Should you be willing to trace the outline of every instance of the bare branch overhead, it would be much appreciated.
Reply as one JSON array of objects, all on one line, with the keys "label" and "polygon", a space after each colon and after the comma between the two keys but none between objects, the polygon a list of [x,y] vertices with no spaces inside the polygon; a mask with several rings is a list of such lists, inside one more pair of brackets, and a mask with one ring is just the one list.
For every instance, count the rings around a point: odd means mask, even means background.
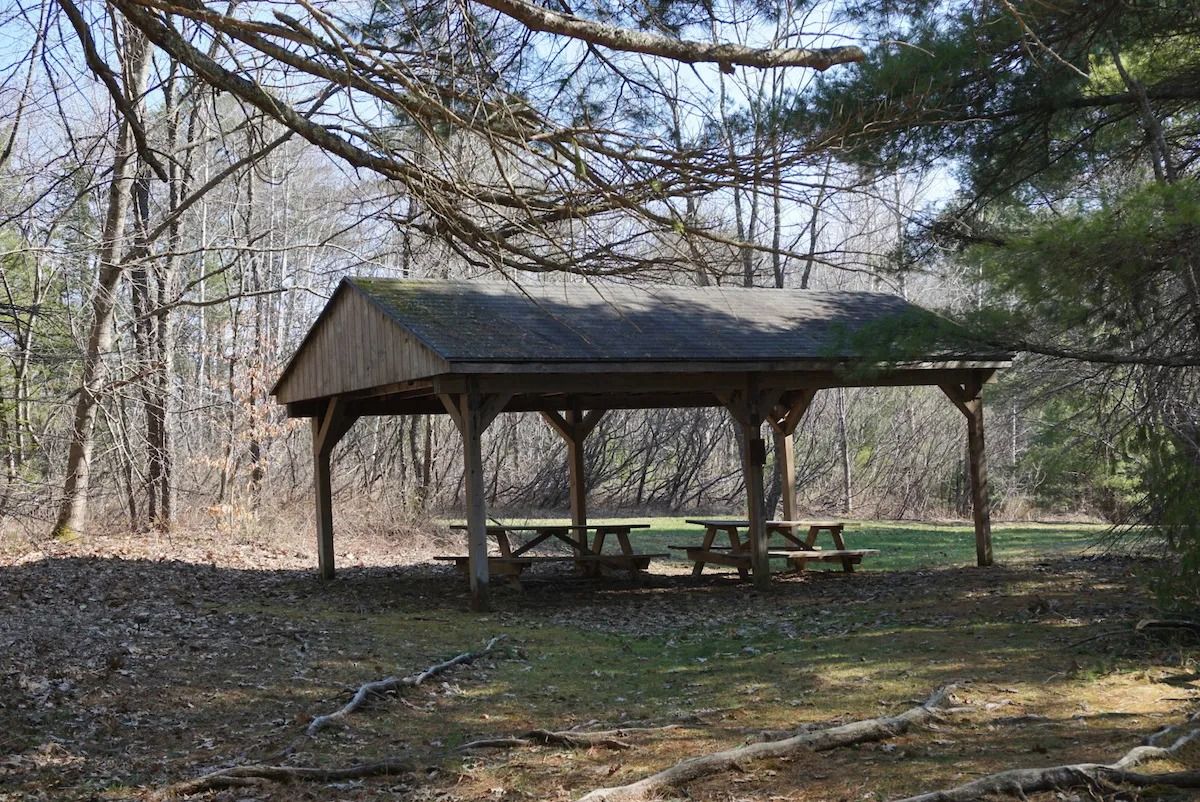
[{"label": "bare branch overhead", "polygon": [[[672,202],[727,193],[745,185],[780,184],[780,193],[804,198],[805,166],[813,156],[802,134],[785,127],[786,107],[776,111],[770,167],[761,158],[762,134],[739,143],[719,141],[701,124],[686,139],[665,129],[648,111],[646,91],[627,75],[628,66],[597,55],[596,46],[659,56],[681,63],[822,68],[863,58],[858,48],[809,49],[697,43],[594,22],[520,2],[486,0],[505,25],[485,25],[463,9],[446,12],[450,40],[418,18],[402,17],[384,25],[335,4],[296,3],[297,18],[275,10],[272,23],[246,3],[218,12],[198,0],[112,0],[111,5],[155,44],[202,81],[271,117],[317,147],[394,185],[394,193],[414,199],[407,215],[384,218],[446,245],[465,262],[476,267],[621,275],[645,271],[691,269],[698,248],[675,250],[667,241],[698,238],[703,249],[753,247],[744,233],[731,237],[720,222],[675,214]],[[309,116],[296,108],[292,96],[297,86],[323,87],[332,99],[324,113]],[[546,53],[529,43],[537,31],[587,41],[587,51]],[[205,53],[180,25],[182,20],[238,50]],[[801,33],[794,27],[770,40],[783,45]],[[500,60],[511,66],[493,74],[485,67]]]},{"label": "bare branch overhead", "polygon": [[616,50],[652,55],[687,63],[715,63],[728,73],[735,65],[759,68],[804,67],[822,71],[836,65],[864,61],[865,53],[856,46],[825,48],[757,48],[736,44],[720,44],[681,40],[627,28],[605,24],[548,9],[524,0],[477,0],[482,4],[499,11],[535,31],[569,37]]}]

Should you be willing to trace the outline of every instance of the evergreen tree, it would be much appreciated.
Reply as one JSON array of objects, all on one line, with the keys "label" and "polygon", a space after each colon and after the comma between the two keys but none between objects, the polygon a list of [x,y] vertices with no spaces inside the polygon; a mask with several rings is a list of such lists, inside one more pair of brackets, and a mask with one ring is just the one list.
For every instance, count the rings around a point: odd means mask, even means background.
[{"label": "evergreen tree", "polygon": [[904,45],[878,47],[860,69],[832,76],[821,86],[814,103],[821,139],[855,162],[874,171],[936,165],[952,169],[961,190],[951,201],[913,224],[903,264],[950,263],[972,267],[986,303],[970,314],[972,326],[991,344],[1057,360],[1044,375],[1051,388],[1093,401],[1087,421],[1092,449],[1073,452],[1080,462],[1106,458],[1112,482],[1132,471],[1139,490],[1127,521],[1153,524],[1175,553],[1173,582],[1164,585],[1174,605],[1200,602],[1200,232],[1200,17],[1193,2],[939,3],[920,1],[854,5],[844,11],[854,23]]}]

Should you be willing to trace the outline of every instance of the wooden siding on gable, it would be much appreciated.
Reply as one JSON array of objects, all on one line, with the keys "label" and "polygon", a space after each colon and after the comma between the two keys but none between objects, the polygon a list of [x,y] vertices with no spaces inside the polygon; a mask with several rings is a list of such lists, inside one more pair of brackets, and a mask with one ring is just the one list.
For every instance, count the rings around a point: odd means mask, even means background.
[{"label": "wooden siding on gable", "polygon": [[289,403],[362,390],[392,383],[424,378],[448,372],[448,364],[395,322],[356,289],[348,287],[341,292],[324,318],[317,325],[276,389],[275,395],[278,403]]}]

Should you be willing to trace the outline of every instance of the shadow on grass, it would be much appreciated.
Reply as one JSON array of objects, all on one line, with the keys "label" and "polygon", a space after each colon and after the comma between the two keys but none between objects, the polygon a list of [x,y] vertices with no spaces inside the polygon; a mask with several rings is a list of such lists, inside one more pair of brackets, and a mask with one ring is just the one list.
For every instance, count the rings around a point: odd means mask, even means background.
[{"label": "shadow on grass", "polygon": [[[101,790],[158,786],[233,762],[286,760],[330,765],[397,755],[437,769],[416,779],[323,792],[312,798],[351,799],[411,794],[413,783],[431,786],[501,782],[485,765],[478,778],[447,750],[473,736],[623,719],[673,720],[699,712],[705,722],[656,743],[646,759],[659,766],[685,754],[738,742],[748,732],[818,721],[879,715],[952,679],[1012,685],[1073,699],[1124,665],[1100,652],[1073,652],[1065,645],[1141,604],[1120,561],[1051,560],[1043,565],[882,573],[816,573],[776,580],[768,594],[722,577],[652,576],[640,583],[543,574],[522,592],[496,588],[494,613],[467,613],[463,581],[449,568],[346,569],[333,583],[320,583],[312,572],[238,570],[171,561],[69,558],[0,567],[0,643],[11,658],[0,676],[0,751],[19,756],[0,781],[23,798],[89,798]],[[496,633],[509,635],[507,652],[395,698],[376,700],[348,724],[310,740],[300,734],[309,717],[340,707],[358,683],[388,675],[409,673],[481,644]],[[1143,720],[1107,719],[1082,738],[1070,736],[1072,700],[1038,736],[1063,756],[1141,735]],[[568,765],[530,765],[520,781],[538,796],[597,781],[580,767],[602,764],[607,755],[587,755]],[[1011,731],[977,731],[958,759],[978,762],[979,748],[1012,757]],[[51,743],[58,758],[36,758]]]}]

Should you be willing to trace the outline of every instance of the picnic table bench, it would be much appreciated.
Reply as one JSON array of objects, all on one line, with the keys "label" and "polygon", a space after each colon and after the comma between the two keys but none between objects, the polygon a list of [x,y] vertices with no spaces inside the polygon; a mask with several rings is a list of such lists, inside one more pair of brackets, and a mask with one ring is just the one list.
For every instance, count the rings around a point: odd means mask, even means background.
[{"label": "picnic table bench", "polygon": [[[768,540],[773,535],[779,535],[788,543],[782,548],[768,546],[767,558],[785,558],[796,572],[805,571],[808,561],[827,562],[840,562],[845,572],[854,572],[854,566],[861,563],[864,557],[879,554],[877,549],[848,549],[843,538],[844,523],[834,521],[767,521],[766,525]],[[750,522],[746,520],[714,519],[687,519],[687,523],[699,525],[705,528],[703,543],[699,545],[670,545],[671,549],[684,551],[688,559],[694,561],[693,576],[700,576],[705,565],[710,563],[735,567],[741,577],[747,578],[751,565],[751,547],[748,533],[744,540],[738,530],[748,529]],[[820,532],[828,532],[836,548],[825,550],[815,544]],[[729,546],[714,545],[719,534],[727,535]],[[805,528],[807,533],[803,540],[796,533]]]},{"label": "picnic table bench", "polygon": [[[647,569],[652,559],[669,557],[667,553],[636,553],[629,538],[632,530],[650,528],[648,523],[623,523],[619,524],[591,524],[585,525],[563,524],[525,526],[491,525],[486,527],[489,538],[495,541],[500,554],[488,556],[489,573],[517,580],[525,570],[536,563],[571,562],[587,575],[596,576],[604,569],[627,570],[632,576]],[[573,550],[571,555],[534,555],[529,551],[551,539],[567,544]],[[465,574],[469,568],[469,557],[464,555],[436,556],[434,560],[451,561]],[[603,553],[609,535],[615,537],[620,553]],[[523,542],[515,546],[510,536],[529,536]],[[453,525],[451,530],[466,531],[466,525]]]}]

